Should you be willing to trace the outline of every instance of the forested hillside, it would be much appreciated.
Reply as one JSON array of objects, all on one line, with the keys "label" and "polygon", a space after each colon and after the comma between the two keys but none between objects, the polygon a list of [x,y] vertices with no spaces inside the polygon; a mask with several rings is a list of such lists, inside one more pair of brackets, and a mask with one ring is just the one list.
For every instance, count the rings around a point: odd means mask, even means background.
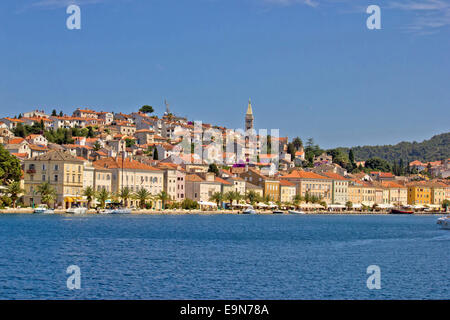
[{"label": "forested hillside", "polygon": [[[396,162],[402,159],[407,163],[414,160],[419,160],[424,162],[442,160],[450,157],[450,133],[443,133],[445,134],[434,135],[431,139],[420,142],[401,142],[395,145],[371,146],[360,146],[352,148],[356,161],[366,160],[370,158],[378,157],[386,160],[390,162]],[[348,154],[349,148],[338,148]]]}]

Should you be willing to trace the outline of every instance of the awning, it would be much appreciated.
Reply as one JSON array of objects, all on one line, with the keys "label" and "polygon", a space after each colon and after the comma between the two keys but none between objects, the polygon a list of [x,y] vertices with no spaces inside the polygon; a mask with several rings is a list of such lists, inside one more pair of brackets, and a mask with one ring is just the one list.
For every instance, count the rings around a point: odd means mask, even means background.
[{"label": "awning", "polygon": [[395,206],[391,204],[377,204],[376,206],[379,208],[383,209],[392,208]]},{"label": "awning", "polygon": [[71,202],[69,203],[74,202],[74,199],[71,197],[65,197],[64,200],[66,202]]},{"label": "awning", "polygon": [[332,208],[343,209],[347,207],[345,205],[337,204],[331,204],[327,206],[329,207],[327,208]]},{"label": "awning", "polygon": [[261,202],[255,205],[258,207],[267,207],[269,206],[264,203],[261,203]]}]

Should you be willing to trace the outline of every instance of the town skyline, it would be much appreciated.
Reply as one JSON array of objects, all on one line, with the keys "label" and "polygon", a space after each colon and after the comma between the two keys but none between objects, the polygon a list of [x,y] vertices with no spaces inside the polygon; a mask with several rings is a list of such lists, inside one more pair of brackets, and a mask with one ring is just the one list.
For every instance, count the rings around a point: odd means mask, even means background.
[{"label": "town skyline", "polygon": [[[400,6],[381,1],[382,30],[367,30],[366,23],[365,1],[357,1],[358,11],[347,0],[340,4],[329,1],[293,2],[234,1],[222,2],[157,3],[135,1],[75,1],[81,6],[82,18],[81,30],[67,30],[65,2],[46,1],[32,2],[3,1],[0,5],[0,39],[7,49],[1,62],[0,111],[14,110],[18,113],[40,106],[62,108],[67,114],[75,107],[86,107],[131,113],[137,106],[154,103],[157,110],[165,96],[169,100],[174,112],[210,123],[215,122],[234,128],[243,127],[240,119],[246,100],[251,97],[255,107],[256,127],[265,128],[279,127],[286,136],[313,137],[322,147],[393,144],[402,141],[419,141],[448,130],[450,92],[446,88],[450,67],[447,53],[449,49],[449,28],[444,19],[449,8],[447,1],[428,1],[419,9],[407,2]],[[432,25],[426,22],[434,15],[440,24]],[[426,122],[422,114],[430,115]]]}]

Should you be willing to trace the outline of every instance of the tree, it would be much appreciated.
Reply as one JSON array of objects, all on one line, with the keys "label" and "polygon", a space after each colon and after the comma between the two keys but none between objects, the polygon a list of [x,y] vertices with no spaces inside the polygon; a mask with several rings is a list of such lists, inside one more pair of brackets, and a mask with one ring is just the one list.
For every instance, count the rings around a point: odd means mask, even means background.
[{"label": "tree", "polygon": [[60,111],[59,116],[59,117],[63,117],[64,116],[63,111]]},{"label": "tree", "polygon": [[347,201],[345,205],[348,210],[351,210],[353,207],[353,203],[351,201]]},{"label": "tree", "polygon": [[88,209],[90,208],[91,204],[92,201],[95,196],[95,192],[93,188],[91,186],[87,186],[83,191],[83,196],[85,196],[88,202],[87,203]]},{"label": "tree", "polygon": [[442,208],[444,208],[447,212],[448,208],[449,206],[450,208],[450,200],[446,199],[444,200],[443,200],[442,204]]},{"label": "tree", "polygon": [[57,116],[57,111],[54,109],[53,108],[51,115],[52,116]]},{"label": "tree", "polygon": [[43,182],[45,183],[40,184],[37,188],[38,193],[41,195],[41,203],[47,204],[47,206],[50,206],[50,203],[54,202],[56,199],[57,194],[55,189],[47,182]]},{"label": "tree", "polygon": [[6,150],[0,143],[0,180],[3,185],[7,184],[11,181],[20,181],[22,174],[20,162],[16,157],[10,154],[8,150]]},{"label": "tree", "polygon": [[219,175],[219,170],[216,164],[215,163],[211,163],[210,165],[209,163],[208,172],[213,172],[216,176]]},{"label": "tree", "polygon": [[235,195],[233,191],[229,191],[224,194],[224,200],[228,202],[231,205],[234,199],[235,199]]},{"label": "tree", "polygon": [[106,201],[110,198],[110,193],[104,188],[103,188],[98,192],[96,193],[96,197],[99,202],[100,202],[100,206],[101,208],[105,208]]},{"label": "tree", "polygon": [[141,209],[144,209],[145,205],[147,200],[151,198],[151,194],[147,189],[143,188],[141,188],[134,194],[135,199],[139,200]]},{"label": "tree", "polygon": [[365,166],[366,168],[378,171],[389,172],[391,171],[391,166],[386,160],[376,157],[375,158],[371,158],[369,159],[365,162]]},{"label": "tree", "polygon": [[296,194],[294,197],[293,204],[294,202],[295,207],[298,207],[301,202],[302,200],[303,202],[303,198],[300,194]]},{"label": "tree", "polygon": [[293,145],[296,151],[300,150],[303,146],[303,144],[302,140],[298,137],[296,137],[292,142]]},{"label": "tree", "polygon": [[118,195],[118,197],[122,199],[124,206],[127,207],[128,205],[128,200],[132,195],[131,191],[129,187],[125,187],[121,189]]},{"label": "tree", "polygon": [[25,138],[27,135],[27,133],[23,124],[22,123],[18,123],[14,129],[12,130],[13,134],[17,137],[20,137]]},{"label": "tree", "polygon": [[126,141],[126,147],[129,148],[135,145],[135,140],[133,139],[128,138],[124,140]]},{"label": "tree", "polygon": [[223,194],[220,192],[215,192],[214,195],[213,193],[209,199],[209,201],[214,201],[217,205],[219,208],[221,205],[222,200],[223,202]]},{"label": "tree", "polygon": [[93,150],[95,151],[99,151],[101,149],[101,145],[100,145],[99,141],[96,141],[93,146]]},{"label": "tree", "polygon": [[153,107],[148,105],[146,105],[142,106],[139,110],[140,112],[148,114],[153,113],[154,111]]},{"label": "tree", "polygon": [[12,202],[14,209],[16,206],[16,202],[19,197],[19,195],[25,192],[25,190],[21,188],[20,183],[19,181],[14,181],[7,185],[6,193],[10,195],[9,196]]},{"label": "tree", "polygon": [[170,198],[168,194],[164,191],[162,191],[157,195],[157,199],[161,201],[162,203],[162,207],[163,211],[165,209],[165,205],[166,201],[168,201]]},{"label": "tree", "polygon": [[245,197],[252,205],[260,201],[260,197],[258,193],[257,193],[253,190],[251,190],[246,193]]}]

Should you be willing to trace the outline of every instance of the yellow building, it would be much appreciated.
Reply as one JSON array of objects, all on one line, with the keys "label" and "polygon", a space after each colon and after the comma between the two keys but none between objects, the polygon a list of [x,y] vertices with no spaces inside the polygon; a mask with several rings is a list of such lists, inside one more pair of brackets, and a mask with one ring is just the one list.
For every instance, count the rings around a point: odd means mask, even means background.
[{"label": "yellow building", "polygon": [[54,150],[45,154],[24,160],[24,185],[25,191],[24,202],[26,205],[41,204],[41,196],[38,191],[38,186],[47,181],[56,192],[56,197],[55,202],[56,206],[68,208],[73,202],[82,198],[84,170],[84,161],[65,152]]},{"label": "yellow building", "polygon": [[348,186],[348,201],[352,202],[354,204],[360,204],[362,201],[362,186],[363,188],[362,182],[355,180],[350,180]]},{"label": "yellow building", "polygon": [[446,185],[442,183],[438,182],[433,182],[435,183],[431,183],[431,204],[437,205],[441,205],[446,198]]},{"label": "yellow building", "polygon": [[333,179],[323,176],[313,172],[308,172],[300,170],[294,170],[288,174],[281,177],[283,180],[287,180],[296,185],[296,193],[304,197],[308,194],[314,196],[324,201],[328,204],[332,204],[332,191]]},{"label": "yellow building", "polygon": [[283,203],[292,203],[294,200],[296,193],[296,188],[295,184],[290,182],[286,180],[280,180],[280,202]]},{"label": "yellow building", "polygon": [[279,187],[280,189],[279,181],[274,178],[269,177],[262,174],[257,170],[250,168],[249,167],[248,171],[242,173],[240,176],[242,178],[247,182],[254,184],[263,188],[264,196],[269,198],[272,201],[279,201]]},{"label": "yellow building", "polygon": [[431,188],[428,186],[422,183],[413,183],[408,185],[407,184],[408,204],[413,205],[418,205],[431,204]]}]

